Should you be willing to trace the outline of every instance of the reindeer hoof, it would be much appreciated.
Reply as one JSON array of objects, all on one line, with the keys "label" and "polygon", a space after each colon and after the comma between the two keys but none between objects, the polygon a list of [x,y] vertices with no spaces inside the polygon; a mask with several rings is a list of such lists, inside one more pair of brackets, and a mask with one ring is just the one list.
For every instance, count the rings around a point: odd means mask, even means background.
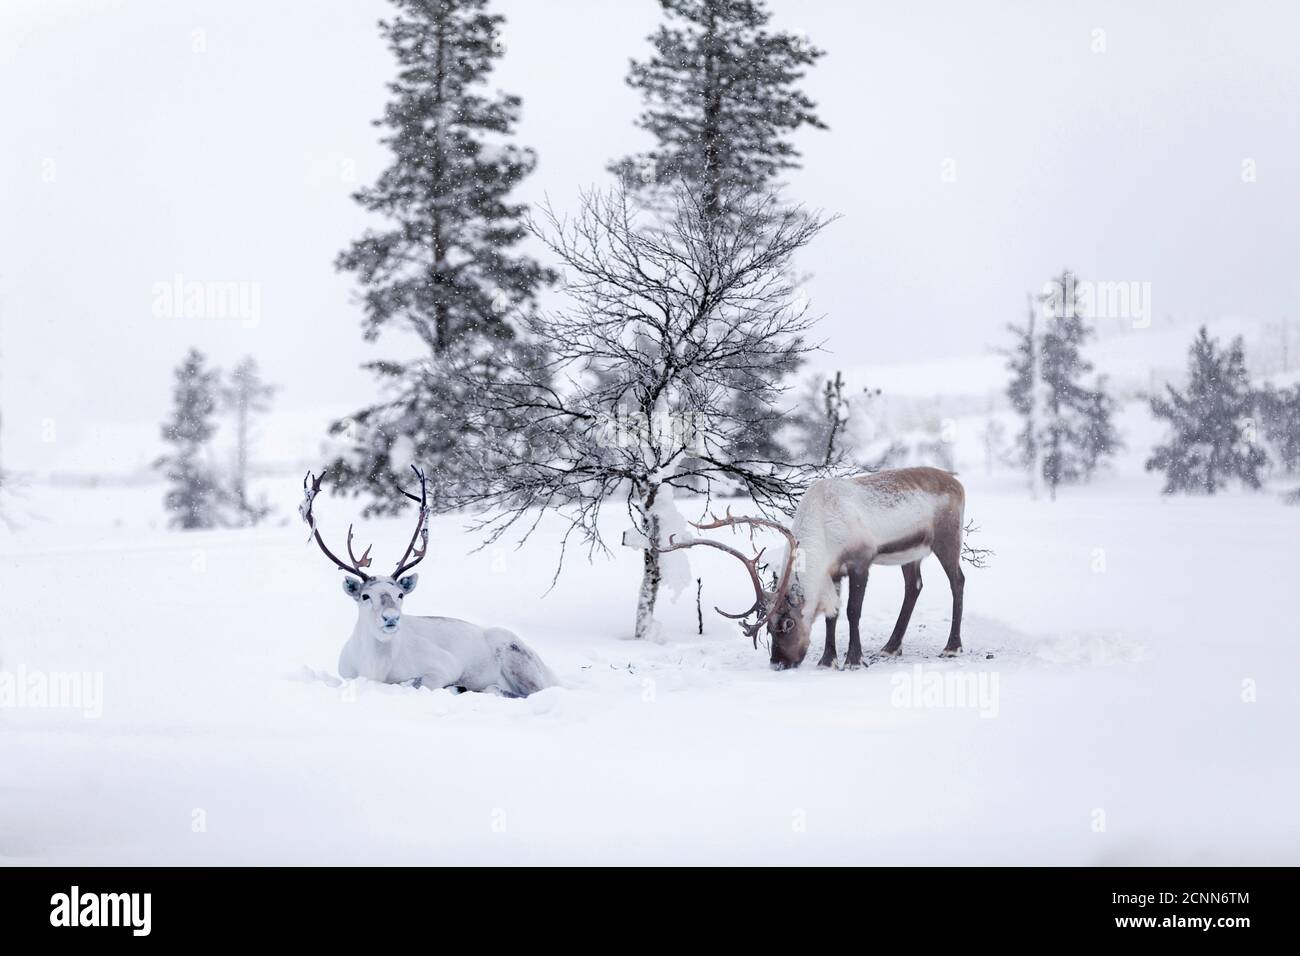
[{"label": "reindeer hoof", "polygon": [[837,666],[837,661],[833,658],[828,659],[824,658],[818,662],[817,667],[820,668],[835,669]]},{"label": "reindeer hoof", "polygon": [[882,656],[893,657],[901,656],[901,646],[893,647],[887,645],[878,653]]},{"label": "reindeer hoof", "polygon": [[961,654],[963,649],[960,645],[953,647],[945,647],[939,656],[947,658],[955,657]]},{"label": "reindeer hoof", "polygon": [[861,669],[863,665],[861,659],[853,661],[846,660],[844,667],[845,670],[854,670]]}]

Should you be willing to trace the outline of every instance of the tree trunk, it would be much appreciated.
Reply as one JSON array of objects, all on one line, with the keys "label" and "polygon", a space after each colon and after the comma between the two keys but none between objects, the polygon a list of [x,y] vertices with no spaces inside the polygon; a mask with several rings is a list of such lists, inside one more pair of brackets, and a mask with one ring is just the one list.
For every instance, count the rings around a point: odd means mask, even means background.
[{"label": "tree trunk", "polygon": [[720,207],[723,184],[720,151],[721,136],[720,129],[722,110],[720,80],[717,74],[717,32],[716,7],[710,6],[706,38],[705,71],[701,140],[703,145],[704,211],[709,220],[717,216]]},{"label": "tree trunk", "polygon": [[438,288],[434,309],[434,352],[440,354],[447,350],[451,336],[447,304],[441,287],[446,283],[447,252],[440,211],[445,185],[446,164],[445,145],[446,129],[445,102],[447,13],[444,9],[437,20],[434,70],[437,78],[435,96],[434,147],[432,151],[432,183],[434,194],[432,205],[432,284]]},{"label": "tree trunk", "polygon": [[649,636],[654,626],[654,612],[661,576],[660,555],[657,549],[659,545],[659,517],[652,511],[657,490],[652,488],[642,504],[642,512],[648,544],[643,554],[643,575],[637,603],[634,638],[640,640]]}]

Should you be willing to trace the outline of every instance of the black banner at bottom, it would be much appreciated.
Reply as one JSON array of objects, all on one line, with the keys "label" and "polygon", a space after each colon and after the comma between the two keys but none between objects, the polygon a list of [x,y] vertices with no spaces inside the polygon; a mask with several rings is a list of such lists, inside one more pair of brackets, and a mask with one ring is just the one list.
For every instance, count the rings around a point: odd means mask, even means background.
[{"label": "black banner at bottom", "polygon": [[91,944],[151,940],[213,944],[283,939],[297,943],[424,942],[449,934],[459,939],[522,943],[589,934],[606,926],[617,934],[608,941],[690,933],[694,941],[717,936],[735,942],[747,934],[769,943],[773,925],[793,929],[826,919],[833,923],[883,920],[902,930],[912,919],[924,926],[925,942],[990,933],[1009,940],[1105,938],[1180,944],[1195,938],[1230,945],[1255,933],[1274,934],[1287,926],[1281,912],[1295,874],[1289,869],[1186,868],[1062,869],[979,868],[959,869],[636,869],[190,868],[0,868],[0,920],[7,941],[57,942],[60,936]]}]

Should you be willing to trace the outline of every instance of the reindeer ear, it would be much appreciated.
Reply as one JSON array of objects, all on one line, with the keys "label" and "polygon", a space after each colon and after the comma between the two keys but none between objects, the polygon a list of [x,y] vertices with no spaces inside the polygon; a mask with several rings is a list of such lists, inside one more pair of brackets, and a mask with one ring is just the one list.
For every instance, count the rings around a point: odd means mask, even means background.
[{"label": "reindeer ear", "polygon": [[344,593],[355,600],[359,600],[363,582],[349,575],[343,578],[342,584]]},{"label": "reindeer ear", "polygon": [[400,578],[396,583],[403,593],[409,593],[414,590],[418,582],[419,574],[412,574]]}]

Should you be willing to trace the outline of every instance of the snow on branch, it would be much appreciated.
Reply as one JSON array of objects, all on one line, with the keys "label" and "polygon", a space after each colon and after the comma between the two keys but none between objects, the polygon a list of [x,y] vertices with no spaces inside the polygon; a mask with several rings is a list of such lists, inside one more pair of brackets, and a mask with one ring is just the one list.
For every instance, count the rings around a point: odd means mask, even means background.
[{"label": "snow on branch", "polygon": [[567,307],[527,320],[532,359],[498,380],[473,382],[471,427],[490,437],[464,466],[476,470],[461,505],[482,510],[476,525],[490,544],[513,527],[526,539],[546,509],[563,509],[570,521],[564,544],[575,534],[591,551],[606,550],[597,522],[602,505],[616,494],[624,497],[634,528],[648,535],[655,497],[662,486],[707,495],[750,495],[762,508],[790,513],[815,468],[747,456],[742,439],[747,423],[734,409],[738,392],[774,406],[784,389],[773,369],[788,368],[813,347],[803,337],[813,322],[792,269],[792,257],[830,221],[827,217],[781,204],[774,194],[728,195],[714,212],[691,187],[677,186],[669,210],[658,215],[642,209],[624,189],[584,193],[572,218],[545,206],[529,227],[561,263]]},{"label": "snow on branch", "polygon": [[973,567],[981,569],[988,567],[988,559],[995,556],[995,552],[990,549],[972,547],[967,540],[970,535],[978,533],[980,529],[971,519],[963,529],[963,536],[961,556],[961,561],[969,564]]}]

